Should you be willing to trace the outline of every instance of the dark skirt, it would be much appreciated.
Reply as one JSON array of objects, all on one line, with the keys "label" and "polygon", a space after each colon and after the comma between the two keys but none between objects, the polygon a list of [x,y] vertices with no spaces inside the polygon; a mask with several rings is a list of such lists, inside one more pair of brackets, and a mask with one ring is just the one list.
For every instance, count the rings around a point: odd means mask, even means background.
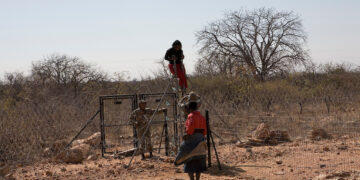
[{"label": "dark skirt", "polygon": [[184,163],[184,172],[187,173],[197,173],[202,172],[206,170],[206,158],[201,158],[197,159],[194,159],[188,162]]}]

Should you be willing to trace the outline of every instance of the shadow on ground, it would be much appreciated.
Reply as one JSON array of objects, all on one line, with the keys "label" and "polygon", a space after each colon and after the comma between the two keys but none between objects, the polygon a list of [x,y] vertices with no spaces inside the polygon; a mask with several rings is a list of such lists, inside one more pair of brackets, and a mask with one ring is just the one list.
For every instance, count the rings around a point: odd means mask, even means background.
[{"label": "shadow on ground", "polygon": [[213,165],[212,167],[208,168],[208,170],[203,173],[211,175],[216,176],[222,176],[237,177],[241,175],[242,173],[244,176],[246,171],[238,167],[234,166],[230,166],[225,164],[221,164],[221,168],[222,168],[220,171],[217,165]]}]

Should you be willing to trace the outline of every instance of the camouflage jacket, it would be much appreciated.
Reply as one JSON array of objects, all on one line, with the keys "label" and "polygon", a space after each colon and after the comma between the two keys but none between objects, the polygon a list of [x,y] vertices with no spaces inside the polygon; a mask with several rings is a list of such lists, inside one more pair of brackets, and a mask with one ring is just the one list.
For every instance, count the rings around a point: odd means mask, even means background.
[{"label": "camouflage jacket", "polygon": [[[148,108],[144,109],[146,110],[140,110],[142,109],[138,108],[131,113],[130,118],[130,124],[132,124],[136,126],[137,127],[144,127],[150,119],[152,115],[153,115],[156,110]],[[164,109],[159,109],[157,113],[155,114],[159,114],[165,111],[164,110]]]}]

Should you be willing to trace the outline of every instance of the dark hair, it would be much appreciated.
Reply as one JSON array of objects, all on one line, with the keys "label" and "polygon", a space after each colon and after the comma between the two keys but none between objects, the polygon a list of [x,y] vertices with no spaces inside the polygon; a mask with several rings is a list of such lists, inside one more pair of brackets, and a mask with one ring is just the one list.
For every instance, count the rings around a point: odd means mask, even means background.
[{"label": "dark hair", "polygon": [[180,45],[181,46],[182,45],[180,41],[179,40],[175,40],[172,45],[172,47],[177,46],[175,45]]},{"label": "dark hair", "polygon": [[190,102],[188,106],[189,108],[189,110],[194,111],[195,111],[199,108],[198,107],[196,102]]}]

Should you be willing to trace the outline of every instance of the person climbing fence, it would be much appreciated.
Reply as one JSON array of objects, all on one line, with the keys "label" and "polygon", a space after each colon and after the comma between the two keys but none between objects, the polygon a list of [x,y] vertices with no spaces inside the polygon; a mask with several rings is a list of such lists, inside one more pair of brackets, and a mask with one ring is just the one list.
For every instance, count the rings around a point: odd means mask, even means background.
[{"label": "person climbing fence", "polygon": [[174,41],[171,48],[167,50],[165,56],[165,60],[169,61],[169,65],[168,66],[172,74],[177,76],[179,79],[179,85],[183,94],[185,94],[187,89],[188,85],[187,86],[186,72],[183,62],[184,56],[181,43],[179,40],[175,40],[177,41]]}]

